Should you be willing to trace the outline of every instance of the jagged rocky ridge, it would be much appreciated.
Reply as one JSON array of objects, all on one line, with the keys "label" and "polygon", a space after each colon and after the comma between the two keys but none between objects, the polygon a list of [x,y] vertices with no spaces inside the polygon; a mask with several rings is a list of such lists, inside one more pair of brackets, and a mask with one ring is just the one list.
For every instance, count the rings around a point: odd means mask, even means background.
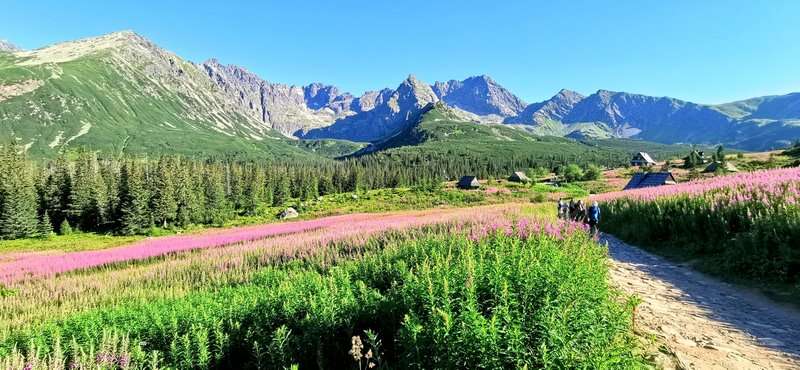
[{"label": "jagged rocky ridge", "polygon": [[[439,101],[446,104],[465,121],[481,123],[503,123],[538,134],[578,137],[592,136],[637,138],[666,143],[725,144],[745,149],[767,149],[783,146],[800,137],[800,93],[755,98],[721,105],[704,105],[669,98],[600,90],[588,96],[564,89],[545,101],[528,104],[486,75],[429,84],[410,76],[395,88],[372,91],[356,96],[322,83],[299,86],[270,82],[238,66],[222,64],[214,58],[198,65],[188,62],[132,32],[119,32],[103,36],[68,42],[30,51],[21,51],[9,44],[0,44],[0,48],[13,57],[13,76],[28,76],[24,79],[0,81],[0,123],[6,124],[3,134],[39,151],[58,150],[68,144],[101,141],[116,148],[125,148],[138,141],[144,146],[172,146],[160,132],[173,133],[183,131],[185,136],[218,145],[234,138],[245,146],[275,146],[262,141],[279,133],[286,137],[317,139],[328,138],[375,142],[384,140],[401,131],[417,118],[424,107]],[[84,74],[93,69],[102,73]]]}]

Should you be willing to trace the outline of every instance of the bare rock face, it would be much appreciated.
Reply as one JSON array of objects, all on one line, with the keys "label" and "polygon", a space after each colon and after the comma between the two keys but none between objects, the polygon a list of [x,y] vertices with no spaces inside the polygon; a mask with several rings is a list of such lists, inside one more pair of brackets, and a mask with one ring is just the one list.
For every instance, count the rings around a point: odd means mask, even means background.
[{"label": "bare rock face", "polygon": [[496,82],[489,76],[483,75],[468,78],[462,81],[452,80],[445,82],[436,82],[433,86],[433,90],[440,99],[449,105],[480,116],[493,116],[508,117],[515,116],[525,109],[526,103]]},{"label": "bare rock face", "polygon": [[504,122],[516,124],[543,124],[549,121],[562,121],[566,115],[570,113],[574,106],[584,99],[584,96],[576,92],[570,90],[562,89],[553,97],[545,101],[531,104],[516,116],[507,118]]},{"label": "bare rock face", "polygon": [[341,93],[337,87],[316,83],[306,86],[299,86],[271,83],[250,72],[243,68],[233,65],[222,65],[215,58],[203,63],[202,67],[211,79],[217,83],[233,101],[244,107],[251,116],[268,126],[288,136],[298,131],[303,131],[332,124],[335,120],[353,114],[351,107],[354,98],[348,93]]},{"label": "bare rock face", "polygon": [[358,141],[376,141],[385,139],[401,131],[416,120],[426,107],[439,100],[429,85],[419,81],[415,76],[411,75],[393,91],[387,89],[377,93],[368,93],[357,100],[359,109],[356,114],[336,121],[333,125],[309,131],[303,134],[303,138],[331,138]]},{"label": "bare rock face", "polygon": [[389,100],[394,92],[393,90],[387,88],[379,91],[366,91],[361,97],[354,99],[351,105],[351,109],[356,112],[366,112],[371,110],[378,106],[383,104]]}]

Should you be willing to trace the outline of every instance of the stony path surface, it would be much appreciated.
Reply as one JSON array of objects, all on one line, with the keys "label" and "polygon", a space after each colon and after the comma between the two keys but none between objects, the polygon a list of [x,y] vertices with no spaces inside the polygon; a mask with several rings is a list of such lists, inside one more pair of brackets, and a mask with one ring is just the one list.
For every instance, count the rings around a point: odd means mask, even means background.
[{"label": "stony path surface", "polygon": [[623,291],[643,299],[636,312],[636,327],[638,331],[655,335],[674,355],[674,363],[667,366],[688,369],[800,369],[800,312],[773,302],[757,294],[746,291],[671,262],[624,243],[611,236],[604,235],[600,242],[608,245],[611,264],[611,277],[614,284]]}]

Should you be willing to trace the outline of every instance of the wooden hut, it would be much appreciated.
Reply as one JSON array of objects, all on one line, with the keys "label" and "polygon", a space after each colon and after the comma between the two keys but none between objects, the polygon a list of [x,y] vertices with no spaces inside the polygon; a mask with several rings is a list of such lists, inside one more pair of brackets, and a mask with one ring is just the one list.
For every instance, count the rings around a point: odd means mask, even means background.
[{"label": "wooden hut", "polygon": [[652,187],[667,185],[673,185],[677,183],[671,172],[651,172],[649,173],[636,173],[625,187],[624,190]]},{"label": "wooden hut", "polygon": [[464,176],[458,181],[457,186],[460,189],[476,189],[480,188],[481,184],[475,176]]},{"label": "wooden hut", "polygon": [[739,172],[737,167],[731,163],[726,161],[724,163],[717,161],[713,162],[706,167],[703,172],[706,173],[713,173],[718,171],[727,172]]},{"label": "wooden hut", "polygon": [[514,182],[527,183],[531,181],[531,180],[524,172],[520,171],[516,171],[510,176],[508,180]]},{"label": "wooden hut", "polygon": [[630,162],[631,166],[644,167],[656,165],[656,163],[648,153],[644,152],[639,152],[635,155],[634,155]]}]

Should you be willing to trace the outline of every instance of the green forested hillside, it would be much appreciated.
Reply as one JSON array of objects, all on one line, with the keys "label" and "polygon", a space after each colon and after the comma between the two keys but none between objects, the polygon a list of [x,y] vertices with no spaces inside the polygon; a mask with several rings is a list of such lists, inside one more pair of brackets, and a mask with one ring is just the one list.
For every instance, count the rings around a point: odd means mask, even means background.
[{"label": "green forested hillside", "polygon": [[55,156],[65,148],[87,147],[107,153],[176,153],[198,155],[241,153],[264,157],[303,157],[309,154],[291,145],[287,139],[241,114],[217,90],[217,86],[192,64],[151,44],[133,33],[118,33],[96,38],[61,44],[30,52],[0,53],[0,142],[14,141],[34,156]]},{"label": "green forested hillside", "polygon": [[632,152],[647,151],[657,158],[664,159],[678,156],[688,150],[686,146],[658,144],[628,139],[596,139],[580,141],[560,137],[538,136],[500,124],[481,124],[465,121],[454,111],[441,104],[437,104],[424,114],[417,124],[413,125],[403,132],[381,143],[373,145],[362,152],[362,161],[393,162],[416,168],[434,168],[433,172],[442,173],[450,179],[465,173],[474,173],[480,176],[501,176],[515,169],[538,167],[554,168],[571,163],[585,164],[592,163],[611,167],[627,164]]}]

